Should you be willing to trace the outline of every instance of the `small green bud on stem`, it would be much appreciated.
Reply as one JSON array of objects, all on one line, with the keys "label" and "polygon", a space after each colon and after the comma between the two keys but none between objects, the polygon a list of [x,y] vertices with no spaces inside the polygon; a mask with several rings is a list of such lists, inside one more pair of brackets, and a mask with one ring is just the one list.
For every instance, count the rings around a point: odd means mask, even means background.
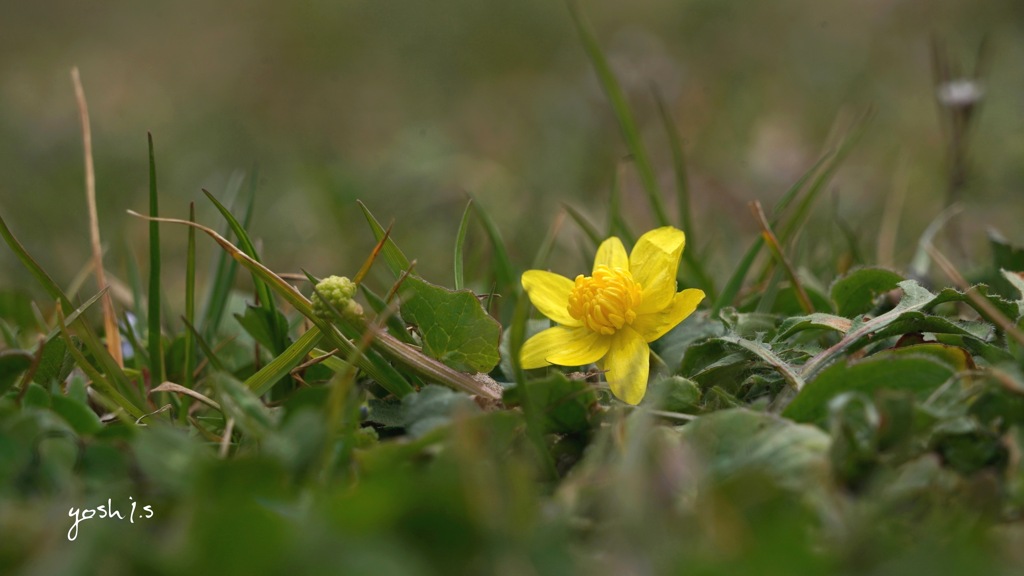
[{"label": "small green bud on stem", "polygon": [[354,319],[362,317],[363,311],[361,305],[354,301],[356,290],[356,284],[346,277],[332,276],[323,279],[316,285],[316,289],[311,299],[313,310],[318,317],[328,320],[334,319],[334,315],[331,310],[331,306],[345,318]]}]

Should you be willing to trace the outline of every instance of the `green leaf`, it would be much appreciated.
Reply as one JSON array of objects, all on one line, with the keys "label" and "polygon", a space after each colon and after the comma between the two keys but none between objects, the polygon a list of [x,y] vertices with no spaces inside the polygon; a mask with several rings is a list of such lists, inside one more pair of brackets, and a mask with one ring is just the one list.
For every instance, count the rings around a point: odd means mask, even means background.
[{"label": "green leaf", "polygon": [[[529,402],[533,411],[542,415],[541,424],[544,433],[585,433],[592,428],[592,420],[598,409],[598,397],[596,391],[584,380],[569,379],[561,372],[553,372],[546,379],[530,381],[505,390],[503,399],[506,404],[512,406],[519,406]],[[524,393],[529,395],[529,399],[524,399]]]},{"label": "green leaf", "polygon": [[479,408],[467,395],[436,385],[427,385],[418,392],[407,395],[402,399],[402,425],[412,438],[420,438],[432,430],[449,423],[453,414],[460,410],[469,413],[478,412]]},{"label": "green leaf", "polygon": [[828,475],[828,452],[830,444],[829,436],[816,427],[801,425],[767,414],[739,408],[719,411],[699,418],[682,428],[682,438],[692,446],[703,459],[708,477],[713,481],[725,481],[735,476],[751,474],[768,476],[781,486],[801,493],[807,490],[820,491]]},{"label": "green leaf", "polygon": [[[1020,291],[1019,282],[1014,282],[1005,272],[1001,275],[993,273],[997,271],[1004,270],[1011,273],[1024,272],[1024,249],[1011,244],[1004,238],[993,231],[989,233],[989,243],[992,251],[993,261],[992,271],[986,281],[991,282],[994,289],[1000,294],[1006,297],[1016,297],[1015,292]],[[1020,277],[1014,274],[1019,281]]]},{"label": "green leaf", "polygon": [[279,311],[266,308],[247,305],[244,315],[234,314],[239,323],[254,340],[276,354],[286,349],[290,343],[287,336],[288,322],[285,316]]},{"label": "green leaf", "polygon": [[[944,289],[937,294],[932,293],[911,279],[898,283],[903,292],[902,298],[895,308],[877,317],[864,322],[855,319],[845,337],[837,344],[819,354],[804,364],[801,374],[805,380],[811,380],[836,359],[879,339],[903,333],[936,327],[938,331],[950,330],[954,333],[979,336],[962,325],[958,325],[942,318],[924,314],[935,307],[950,302],[962,302],[975,306],[967,294],[950,288]],[[989,294],[986,286],[980,285],[970,288],[1009,318],[1019,317],[1018,305]],[[986,312],[977,310],[984,317]]]},{"label": "green leaf", "polygon": [[0,396],[16,382],[19,376],[32,365],[33,355],[25,351],[17,350],[4,350],[0,352]]},{"label": "green leaf", "polygon": [[388,427],[402,427],[404,422],[403,405],[402,401],[397,399],[389,398],[381,399],[371,398],[367,401],[368,411],[366,420],[375,423]]},{"label": "green leaf", "polygon": [[694,381],[678,376],[670,376],[670,377],[656,381],[651,385],[644,399],[644,404],[649,405],[657,409],[671,412],[694,413],[698,410],[702,394],[699,387]]},{"label": "green leaf", "polygon": [[913,347],[884,351],[859,361],[837,363],[820,373],[818,377],[810,381],[783,411],[783,416],[799,422],[821,422],[827,413],[827,405],[831,399],[842,393],[856,391],[871,395],[877,391],[885,389],[910,391],[923,400],[952,376],[956,371],[950,364]]},{"label": "green leaf", "polygon": [[784,321],[779,328],[779,333],[775,340],[781,341],[785,340],[802,331],[812,329],[828,330],[844,334],[850,329],[851,324],[850,320],[844,317],[821,313],[814,313],[809,315],[792,317]]},{"label": "green leaf", "polygon": [[28,384],[28,388],[24,395],[23,401],[23,405],[27,407],[49,408],[51,404],[51,397],[47,390],[34,382]]},{"label": "green leaf", "polygon": [[265,437],[275,428],[276,422],[270,411],[254,393],[242,383],[229,374],[222,372],[215,372],[209,379],[213,386],[220,405],[226,417],[233,418],[242,431],[257,439]]},{"label": "green leaf", "polygon": [[895,272],[881,268],[861,268],[851,272],[834,282],[830,289],[830,295],[838,315],[848,318],[869,312],[874,306],[874,300],[880,295],[897,288],[899,283],[905,279]]},{"label": "green leaf", "polygon": [[93,410],[84,404],[62,395],[58,394],[51,396],[51,409],[67,421],[78,434],[85,435],[94,435],[104,427],[99,418]]},{"label": "green leaf", "polygon": [[499,361],[498,347],[501,331],[500,325],[486,313],[473,293],[467,290],[453,291],[429,283],[417,277],[409,277],[403,285],[404,295],[401,311],[405,319],[418,327],[423,339],[423,351],[428,355],[457,370],[468,372],[488,372],[496,366]]},{"label": "green leaf", "polygon": [[[33,379],[45,386],[55,382],[63,382],[70,374],[74,367],[74,356],[68,351],[66,341],[61,338],[55,338],[45,343],[39,366]],[[77,344],[81,341],[72,335],[72,342]]]},{"label": "green leaf", "polygon": [[719,340],[739,347],[753,354],[768,364],[777,371],[786,381],[789,386],[798,391],[802,389],[805,384],[803,378],[766,343],[759,342],[733,336],[722,336]]}]

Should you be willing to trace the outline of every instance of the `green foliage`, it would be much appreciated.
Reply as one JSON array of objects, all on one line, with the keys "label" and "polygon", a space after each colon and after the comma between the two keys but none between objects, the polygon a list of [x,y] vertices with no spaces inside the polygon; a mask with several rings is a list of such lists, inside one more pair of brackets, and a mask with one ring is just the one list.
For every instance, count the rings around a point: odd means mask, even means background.
[{"label": "green foliage", "polygon": [[[158,219],[154,153],[150,140],[150,283],[145,307],[141,280],[132,281],[133,314],[147,316],[144,334],[124,315],[130,366],[121,366],[107,351],[90,310],[103,291],[78,306],[0,220],[0,234],[49,299],[31,303],[17,291],[0,295],[0,535],[0,572],[7,573],[301,573],[431,574],[536,573],[854,574],[959,571],[1016,573],[1012,534],[1024,512],[1024,338],[1018,332],[1024,306],[1021,250],[992,236],[993,261],[957,288],[861,262],[840,264],[813,234],[814,206],[864,130],[860,120],[779,199],[760,236],[735,264],[693,240],[715,235],[691,233],[679,287],[702,286],[713,301],[651,345],[649,392],[640,406],[625,406],[608,395],[600,364],[571,373],[556,367],[524,373],[516,358],[525,340],[550,324],[530,319],[519,279],[528,260],[477,200],[466,206],[454,236],[453,289],[428,282],[364,203],[358,203],[376,246],[352,281],[331,275],[313,289],[269,268],[259,257],[250,200],[243,219],[207,192],[236,242],[191,219]],[[569,1],[570,16],[615,117],[655,223],[670,219],[640,122],[580,6]],[[189,226],[184,328],[160,315],[171,267],[164,266],[158,229],[168,223]],[[667,103],[656,97],[675,175],[678,219],[692,229],[698,213],[688,187],[684,146]],[[195,315],[196,230],[210,236],[221,248],[204,313]],[[627,239],[636,235],[627,215],[635,192],[616,174],[606,229]],[[76,512],[104,505],[153,511],[127,522],[93,517],[74,525]],[[587,253],[604,238],[578,207],[565,206],[584,234]],[[556,221],[531,260],[542,268],[561,247]],[[470,227],[481,224],[490,263],[474,266]],[[234,290],[236,264],[252,275],[248,291]],[[371,271],[379,256],[391,274],[383,285]]]},{"label": "green foliage", "polygon": [[592,429],[595,416],[599,410],[597,394],[585,380],[571,379],[560,373],[555,373],[541,380],[530,381],[506,390],[503,399],[508,406],[520,406],[527,402],[531,409],[542,415],[540,426],[545,434],[586,434]]},{"label": "green foliage", "polygon": [[422,337],[424,352],[457,370],[472,372],[488,372],[499,363],[498,344],[501,332],[501,326],[484,311],[476,297],[469,291],[452,291],[414,277],[404,283],[405,290],[401,310],[404,318],[417,327]]}]

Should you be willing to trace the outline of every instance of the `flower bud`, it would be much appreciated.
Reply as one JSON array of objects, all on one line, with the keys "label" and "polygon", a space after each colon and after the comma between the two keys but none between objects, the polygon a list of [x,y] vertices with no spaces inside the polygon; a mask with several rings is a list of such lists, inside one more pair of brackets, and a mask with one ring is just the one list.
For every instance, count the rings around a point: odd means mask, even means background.
[{"label": "flower bud", "polygon": [[345,318],[353,319],[363,316],[363,310],[361,305],[354,301],[356,290],[356,284],[346,277],[334,276],[333,275],[321,280],[317,285],[311,300],[314,313],[319,317],[328,320],[334,319],[334,314],[331,310],[331,306]]}]

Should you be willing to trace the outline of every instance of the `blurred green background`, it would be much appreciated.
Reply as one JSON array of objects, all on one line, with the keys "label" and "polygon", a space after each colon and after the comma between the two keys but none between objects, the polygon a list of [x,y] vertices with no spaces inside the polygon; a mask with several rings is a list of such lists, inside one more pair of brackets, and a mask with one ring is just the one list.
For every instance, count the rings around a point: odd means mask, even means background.
[{"label": "blurred green background", "polygon": [[[262,238],[264,260],[277,271],[353,274],[373,244],[354,200],[363,199],[381,220],[395,219],[395,233],[427,278],[448,283],[452,244],[467,192],[473,193],[498,222],[517,264],[527,267],[561,203],[571,202],[596,222],[605,220],[609,188],[626,148],[561,1],[545,0],[508,2],[391,0],[271,2],[123,1],[106,2],[4,2],[0,11],[0,211],[26,246],[63,285],[85,265],[89,253],[80,128],[68,70],[79,65],[91,109],[100,214],[109,268],[123,278],[127,257],[144,262],[146,227],[124,211],[147,209],[146,131],[155,137],[162,212],[180,218],[196,200],[202,222],[221,222],[200,193],[202,187],[222,197],[238,178],[259,169],[253,236]],[[1018,242],[1024,159],[1024,5],[1018,1],[879,0],[739,2],[712,0],[593,0],[582,3],[629,97],[668,196],[673,182],[667,145],[650,87],[659,87],[685,141],[701,244],[714,246],[715,258],[731,258],[756,228],[744,203],[755,198],[771,203],[814,163],[832,131],[873,105],[876,117],[818,210],[825,221],[838,213],[872,255],[884,198],[903,184],[908,194],[896,264],[906,263],[922,230],[942,208],[946,185],[944,137],[934,96],[929,47],[932,34],[945,41],[952,59],[969,67],[984,35],[991,39],[985,96],[971,139],[971,171],[963,220],[973,246],[982,246],[984,226],[993,225]],[[651,223],[635,175],[627,170],[623,190],[637,230]],[[28,287],[30,283],[9,250],[0,251],[0,287]],[[172,270],[184,255],[185,230],[164,228],[165,266]],[[571,246],[577,230],[569,222],[560,238]],[[710,269],[721,279],[733,265],[725,262]],[[473,250],[478,262],[486,257],[482,240]],[[183,274],[168,272],[171,291]]]}]

